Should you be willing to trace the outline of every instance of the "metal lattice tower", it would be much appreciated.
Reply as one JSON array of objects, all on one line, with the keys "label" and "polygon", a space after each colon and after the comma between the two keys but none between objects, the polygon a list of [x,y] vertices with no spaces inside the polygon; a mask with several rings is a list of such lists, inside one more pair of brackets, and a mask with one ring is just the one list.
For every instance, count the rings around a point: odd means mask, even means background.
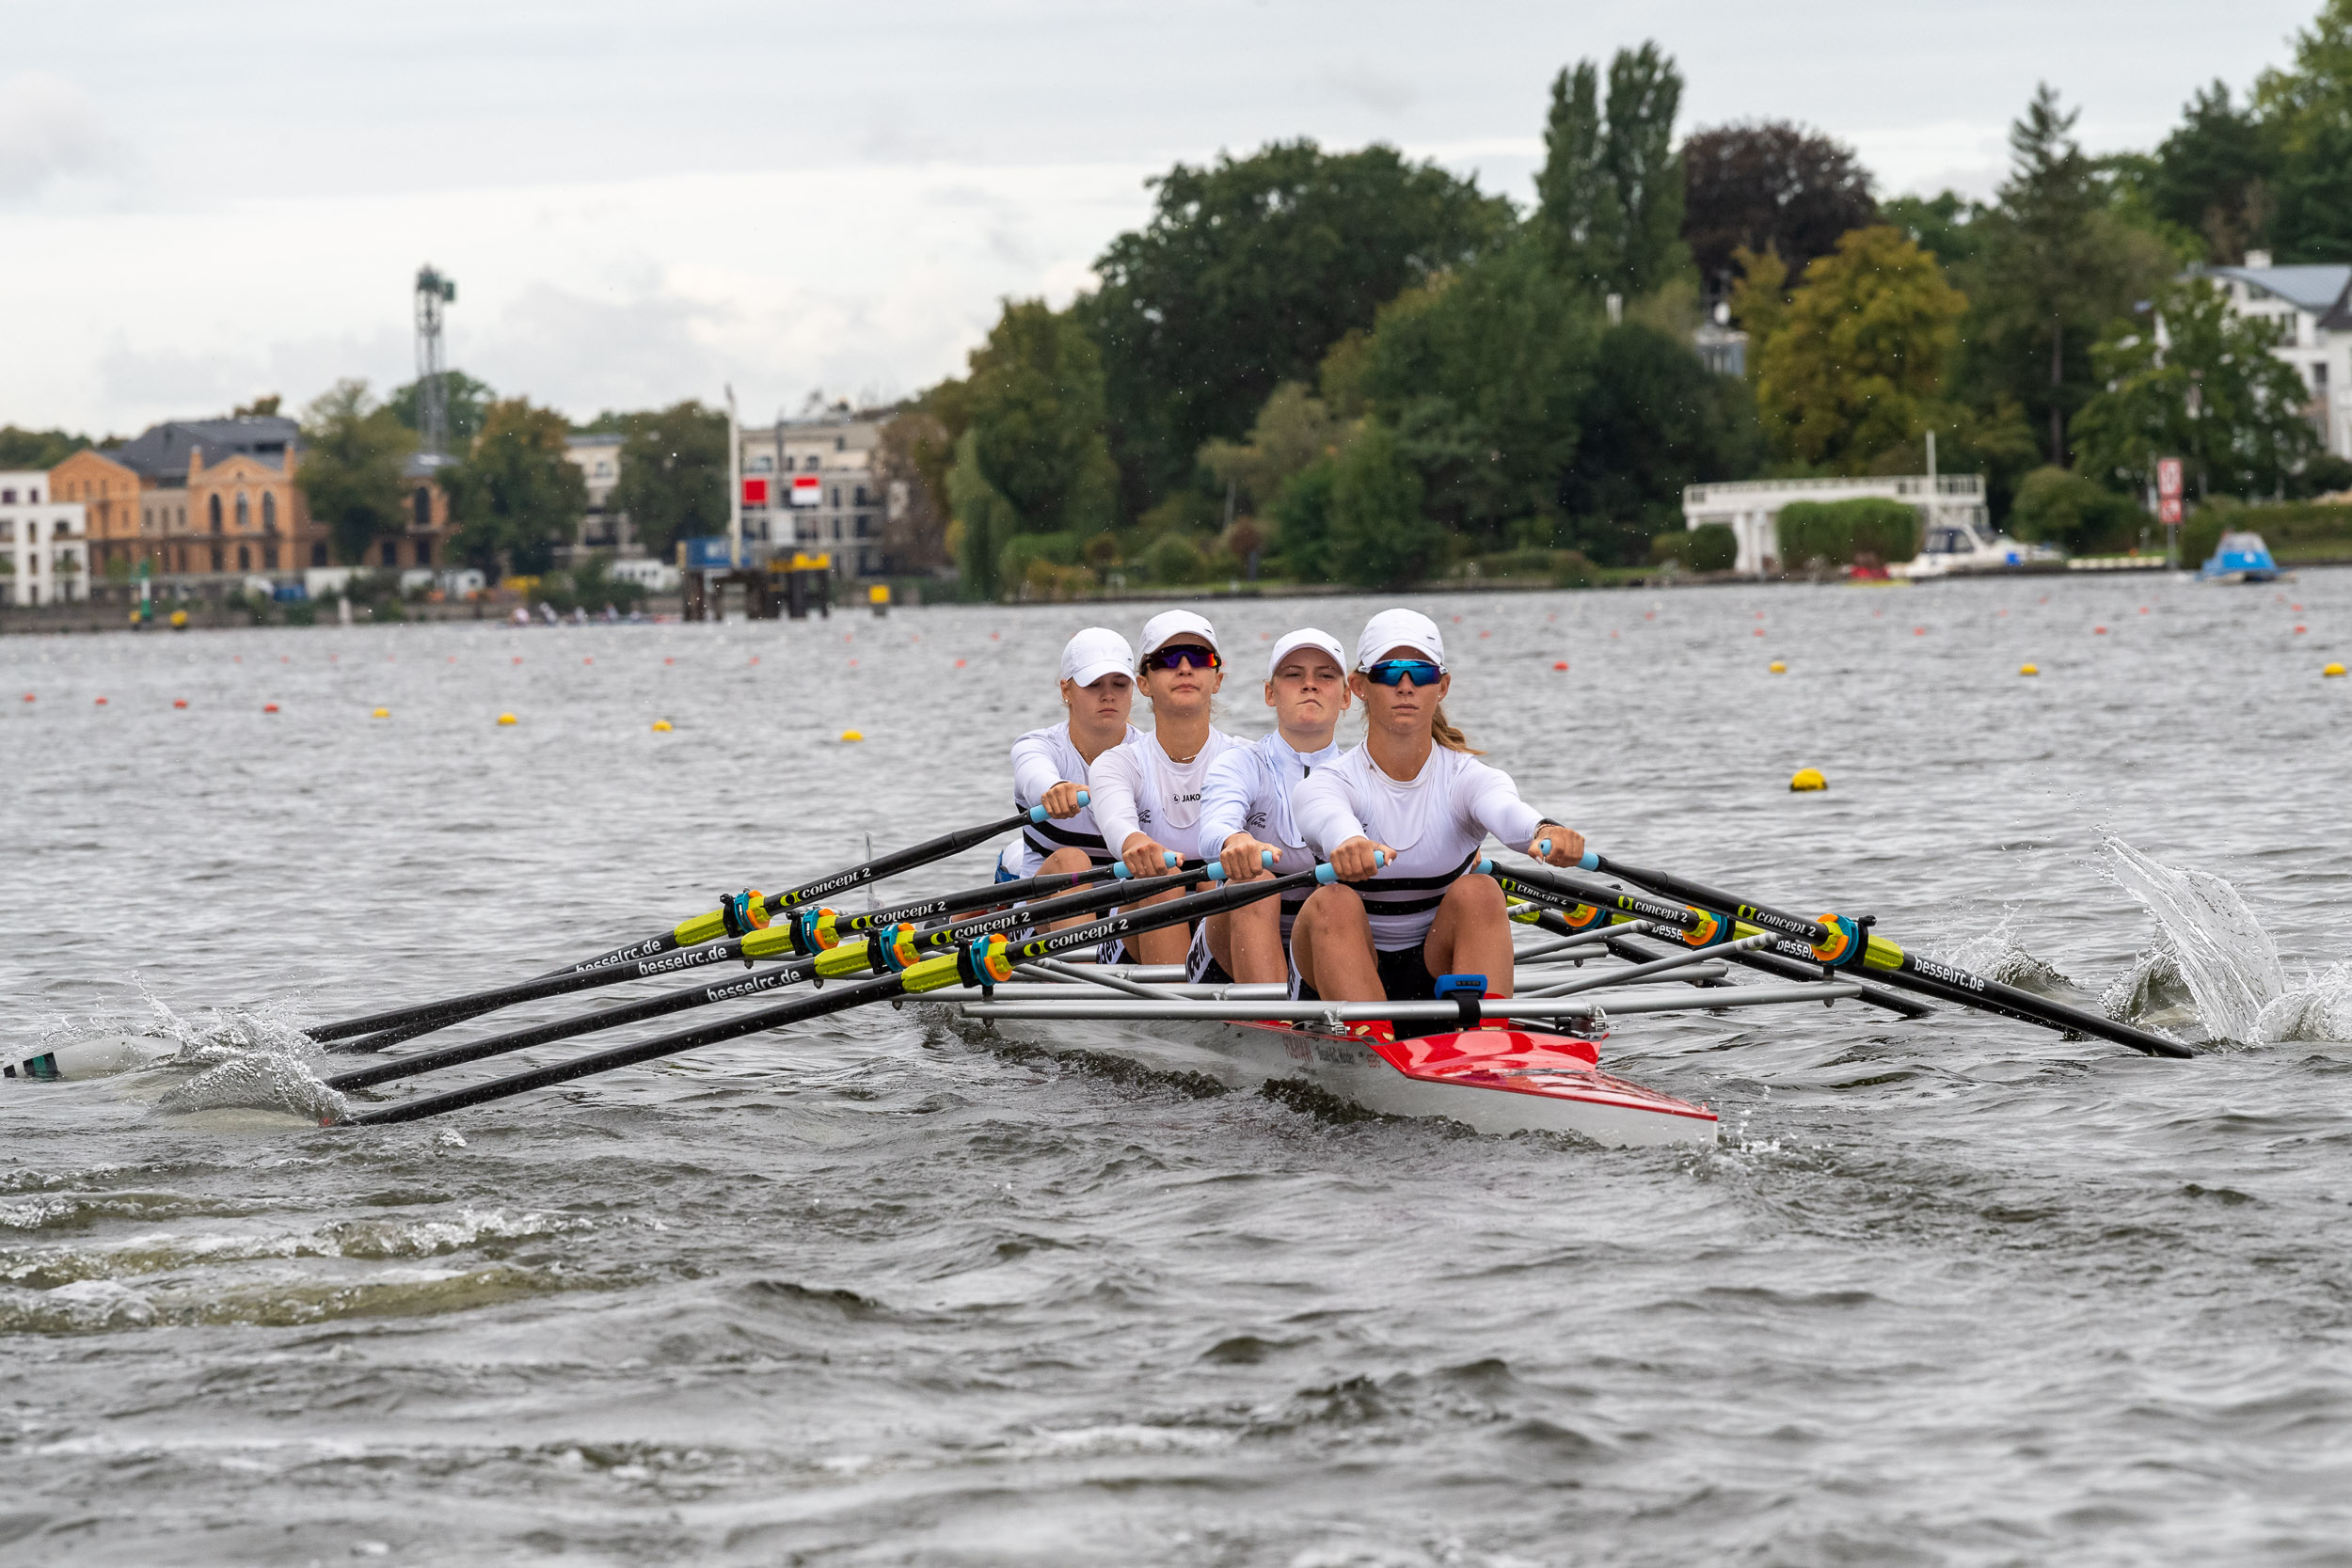
[{"label": "metal lattice tower", "polygon": [[455,300],[456,286],[429,264],[420,269],[415,285],[417,412],[421,454],[428,458],[447,458],[449,442],[441,307]]}]

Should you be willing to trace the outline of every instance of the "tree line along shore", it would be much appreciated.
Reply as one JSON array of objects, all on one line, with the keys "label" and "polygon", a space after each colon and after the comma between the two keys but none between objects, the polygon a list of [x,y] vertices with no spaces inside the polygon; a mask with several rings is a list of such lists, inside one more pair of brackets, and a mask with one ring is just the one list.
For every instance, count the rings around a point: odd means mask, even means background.
[{"label": "tree line along shore", "polygon": [[[1009,299],[961,374],[884,408],[836,411],[879,425],[871,478],[888,502],[878,575],[931,579],[930,596],[1059,598],[1243,582],[1401,587],[1464,577],[1588,585],[1724,565],[1683,527],[1683,488],[1730,479],[1920,473],[1931,437],[1942,471],[1982,474],[1994,523],[2079,554],[2125,550],[2149,541],[2156,459],[2184,461],[2193,545],[2229,525],[2265,528],[2284,560],[2352,558],[2352,372],[2328,379],[2323,350],[2352,343],[2352,292],[2319,311],[2275,309],[2263,280],[2352,275],[2352,0],[2327,0],[2282,62],[2240,93],[2216,81],[2153,150],[2090,155],[2057,89],[2042,86],[2010,126],[2009,172],[1993,198],[1884,196],[1852,150],[1797,122],[1767,119],[1678,131],[1684,83],[1655,43],[1561,70],[1542,108],[1546,155],[1528,205],[1383,145],[1338,153],[1297,139],[1156,177],[1150,219],[1103,249],[1091,286],[1064,307]],[[697,401],[580,422],[453,370],[443,381],[454,457],[432,476],[446,500],[450,563],[549,582],[577,555],[586,483],[566,443],[593,431],[618,437],[620,472],[604,505],[626,518],[631,548],[668,561],[684,540],[727,530],[726,417]],[[346,380],[304,409],[299,488],[339,562],[360,562],[405,523],[418,416],[414,384],[383,399]],[[87,437],[0,430],[0,468],[49,467]]]}]

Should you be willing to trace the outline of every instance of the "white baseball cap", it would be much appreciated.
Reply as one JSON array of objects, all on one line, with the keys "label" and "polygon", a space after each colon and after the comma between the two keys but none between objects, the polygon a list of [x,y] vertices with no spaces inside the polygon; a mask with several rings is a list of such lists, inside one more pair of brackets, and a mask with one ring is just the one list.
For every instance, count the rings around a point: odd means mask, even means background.
[{"label": "white baseball cap", "polygon": [[1308,626],[1287,633],[1275,642],[1267,668],[1267,678],[1272,679],[1288,653],[1302,647],[1311,647],[1327,653],[1338,669],[1344,673],[1348,667],[1342,644],[1332,634]]},{"label": "white baseball cap", "polygon": [[1181,636],[1194,636],[1206,642],[1213,652],[1221,653],[1214,628],[1207,619],[1193,611],[1183,610],[1171,610],[1152,617],[1143,626],[1139,651],[1146,656]]},{"label": "white baseball cap", "polygon": [[1366,669],[1390,649],[1402,646],[1420,652],[1442,666],[1444,662],[1443,641],[1437,625],[1427,617],[1410,610],[1396,608],[1378,612],[1367,622],[1358,641],[1357,670]]},{"label": "white baseball cap", "polygon": [[1133,675],[1136,658],[1126,640],[1115,631],[1101,627],[1088,627],[1077,632],[1066,644],[1060,658],[1060,677],[1085,687],[1109,673]]}]

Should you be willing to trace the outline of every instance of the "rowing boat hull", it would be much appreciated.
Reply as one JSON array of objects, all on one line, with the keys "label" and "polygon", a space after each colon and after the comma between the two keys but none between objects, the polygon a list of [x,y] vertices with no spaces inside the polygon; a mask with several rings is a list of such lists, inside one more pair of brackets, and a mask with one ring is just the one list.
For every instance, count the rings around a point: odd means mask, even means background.
[{"label": "rowing boat hull", "polygon": [[[1205,1054],[1218,1069],[1215,1075],[1237,1085],[1286,1080],[1306,1083],[1343,1101],[1387,1116],[1448,1118],[1486,1133],[1538,1132],[1574,1134],[1608,1146],[1713,1145],[1718,1139],[1715,1113],[1601,1071],[1592,1044],[1572,1037],[1521,1029],[1486,1028],[1391,1041],[1282,1023],[1161,1022],[1148,1025],[1098,1022],[1081,1049],[1108,1050],[1162,1067],[1198,1068]],[[1054,1049],[1051,1037],[1036,1042]]]},{"label": "rowing boat hull", "polygon": [[1716,1143],[1719,1121],[1712,1111],[1619,1079],[1600,1069],[1591,1044],[1565,1037],[1513,1029],[1483,1029],[1394,1041],[1262,1023],[1225,1024],[1209,1048],[1274,1078],[1302,1079],[1343,1100],[1382,1114],[1449,1118],[1487,1133],[1542,1132],[1571,1133],[1613,1147]]}]

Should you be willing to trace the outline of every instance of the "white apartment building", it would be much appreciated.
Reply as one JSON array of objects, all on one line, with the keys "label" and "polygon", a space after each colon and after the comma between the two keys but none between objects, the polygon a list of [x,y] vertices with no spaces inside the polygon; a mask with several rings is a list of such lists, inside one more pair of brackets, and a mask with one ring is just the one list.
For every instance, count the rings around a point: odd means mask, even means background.
[{"label": "white apartment building", "polygon": [[2328,453],[2352,460],[2352,264],[2272,265],[2268,252],[2249,251],[2244,267],[2211,267],[2206,273],[2226,290],[2232,309],[2238,315],[2277,322],[2280,333],[2272,354],[2298,371],[2311,393],[2310,412]]},{"label": "white apartment building", "polygon": [[[875,464],[886,413],[859,414],[840,408],[740,431],[741,468],[745,483],[744,536],[750,546],[767,545],[770,552],[830,552],[837,577],[865,578],[883,572],[882,536],[887,506]],[[796,479],[803,492],[814,486],[816,505],[791,504]]]},{"label": "white apartment building", "polygon": [[0,471],[0,562],[8,566],[7,590],[10,605],[36,606],[87,599],[89,565],[85,507],[81,502],[60,503],[48,499],[49,475],[43,470]]},{"label": "white apartment building", "polygon": [[1984,482],[1979,474],[1943,474],[1740,481],[1686,486],[1683,504],[1687,529],[1716,523],[1733,528],[1738,544],[1737,572],[1761,575],[1780,568],[1776,518],[1784,505],[1800,500],[1833,502],[1868,497],[1903,500],[1921,511],[1923,531],[1940,524],[1966,524],[1981,533],[1990,533]]}]

